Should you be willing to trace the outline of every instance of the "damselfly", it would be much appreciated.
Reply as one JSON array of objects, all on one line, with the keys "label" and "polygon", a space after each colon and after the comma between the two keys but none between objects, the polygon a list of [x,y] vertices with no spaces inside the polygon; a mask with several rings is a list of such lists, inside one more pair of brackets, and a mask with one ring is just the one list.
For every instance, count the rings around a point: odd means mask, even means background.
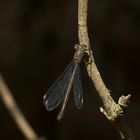
[{"label": "damselfly", "polygon": [[83,94],[81,80],[80,69],[79,64],[81,61],[84,54],[84,50],[83,50],[82,46],[78,45],[75,45],[76,50],[74,56],[73,61],[69,64],[65,70],[60,76],[48,90],[44,96],[43,98],[43,102],[45,106],[48,111],[51,111],[58,107],[61,102],[63,101],[61,109],[57,117],[58,120],[61,120],[64,114],[64,112],[67,102],[69,98],[70,92],[73,85],[73,88],[74,100],[77,108],[80,109],[83,103]]}]

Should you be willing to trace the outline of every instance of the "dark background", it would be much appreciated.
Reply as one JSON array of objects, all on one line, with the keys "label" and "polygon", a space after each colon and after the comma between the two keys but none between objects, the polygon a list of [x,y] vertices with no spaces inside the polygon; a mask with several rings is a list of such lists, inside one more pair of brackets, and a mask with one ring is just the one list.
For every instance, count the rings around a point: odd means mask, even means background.
[{"label": "dark background", "polygon": [[[77,26],[77,1],[73,0],[12,0],[0,0],[0,71],[5,79],[15,98],[19,106],[30,123],[31,125],[40,136],[46,136],[50,140],[91,140],[96,139],[100,140],[104,139],[109,140],[119,140],[119,137],[115,130],[99,111],[99,108],[102,104],[101,100],[98,95],[87,74],[84,64],[81,65],[83,89],[84,93],[84,106],[80,111],[76,110],[73,99],[70,100],[66,110],[64,118],[61,123],[56,122],[56,118],[59,108],[52,112],[47,112],[42,103],[42,98],[45,92],[63,71],[69,62],[72,60],[74,51],[74,44],[78,43]],[[104,81],[108,88],[112,91],[111,94],[116,101],[120,95],[132,94],[131,103],[126,114],[127,116],[127,121],[131,128],[136,139],[140,139],[139,133],[140,129],[140,61],[140,8],[140,0],[89,0],[88,15],[88,25],[90,41],[95,56],[95,60]],[[0,101],[0,140],[24,140],[24,138],[1,100]]]}]

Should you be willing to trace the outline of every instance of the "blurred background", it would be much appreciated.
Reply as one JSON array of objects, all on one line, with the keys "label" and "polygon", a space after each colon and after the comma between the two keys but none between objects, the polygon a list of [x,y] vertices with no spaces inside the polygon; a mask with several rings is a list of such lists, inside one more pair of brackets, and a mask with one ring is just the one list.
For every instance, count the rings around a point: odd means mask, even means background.
[{"label": "blurred background", "polygon": [[[18,0],[11,1],[9,0],[0,0],[0,71],[12,92],[20,108],[31,125],[39,135],[47,137],[47,140],[91,140],[95,139],[102,140],[118,140],[120,139],[116,131],[100,112],[99,107],[103,104],[87,74],[84,63],[81,64],[81,70],[84,98],[84,104],[81,110],[77,110],[74,103],[72,94],[66,109],[65,115],[61,123],[57,122],[56,117],[60,109],[59,108],[52,112],[47,112],[42,102],[42,98],[45,92],[63,71],[68,64],[73,59],[74,47],[73,49],[74,44],[78,43],[77,24],[77,1],[73,0]],[[89,35],[96,63],[103,79],[107,87],[111,90],[111,94],[116,101],[122,95],[132,94],[131,103],[126,114],[127,118],[126,119],[133,132],[136,139],[140,139],[139,133],[140,127],[140,77],[140,0],[106,0],[89,0],[88,15],[88,23]],[[0,100],[0,140],[23,140],[25,139],[13,120],[6,108],[1,99]]]}]

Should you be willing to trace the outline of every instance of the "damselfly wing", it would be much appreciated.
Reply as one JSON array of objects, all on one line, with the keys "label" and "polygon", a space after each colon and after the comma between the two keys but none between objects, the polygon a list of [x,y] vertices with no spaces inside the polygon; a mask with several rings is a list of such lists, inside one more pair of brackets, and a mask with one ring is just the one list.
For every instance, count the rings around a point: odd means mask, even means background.
[{"label": "damselfly wing", "polygon": [[73,91],[74,99],[77,109],[80,109],[82,107],[83,103],[83,94],[82,87],[81,78],[81,74],[79,64],[77,67],[76,75],[75,73],[75,78],[73,84]]},{"label": "damselfly wing", "polygon": [[48,111],[51,111],[58,107],[61,102],[63,101],[65,94],[66,89],[67,89],[70,77],[71,77],[74,65],[74,62],[71,62],[67,67],[65,70],[60,76],[48,90],[44,96],[43,98],[43,102],[45,106]]}]

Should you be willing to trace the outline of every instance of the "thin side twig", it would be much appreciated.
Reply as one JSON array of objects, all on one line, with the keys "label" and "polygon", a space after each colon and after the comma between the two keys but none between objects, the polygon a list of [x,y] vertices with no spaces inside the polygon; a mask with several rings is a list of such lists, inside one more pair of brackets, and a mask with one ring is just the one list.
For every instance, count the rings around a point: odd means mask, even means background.
[{"label": "thin side twig", "polygon": [[106,116],[106,118],[115,124],[115,126],[119,132],[120,135],[122,139],[130,140],[134,140],[133,134],[132,133],[130,129],[125,122],[124,117],[124,111],[128,105],[129,99],[131,95],[125,96],[121,96],[119,99],[118,103],[116,103],[113,99],[110,94],[110,92],[105,85],[102,79],[95,63],[92,51],[90,47],[89,36],[88,38],[87,21],[87,14],[88,0],[79,0],[78,3],[78,29],[79,41],[80,45],[85,47],[86,53],[88,54],[89,58],[89,60],[86,64],[88,74],[92,81],[103,103],[103,107],[100,107],[100,111]]},{"label": "thin side twig", "polygon": [[11,115],[16,123],[18,127],[24,136],[27,140],[47,140],[43,137],[40,138],[39,136],[38,136],[30,125],[25,118],[23,114],[19,108],[11,92],[7,86],[1,74],[0,75],[0,96],[3,102]]}]

